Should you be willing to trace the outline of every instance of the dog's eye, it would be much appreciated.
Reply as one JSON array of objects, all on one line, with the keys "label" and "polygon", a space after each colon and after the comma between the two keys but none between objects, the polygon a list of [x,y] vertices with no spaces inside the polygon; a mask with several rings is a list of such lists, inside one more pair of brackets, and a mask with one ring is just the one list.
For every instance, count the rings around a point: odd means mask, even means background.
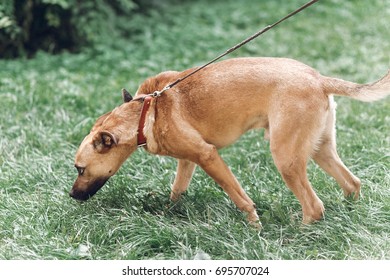
[{"label": "dog's eye", "polygon": [[78,172],[79,176],[82,176],[84,174],[85,168],[79,167],[80,166],[75,166]]}]

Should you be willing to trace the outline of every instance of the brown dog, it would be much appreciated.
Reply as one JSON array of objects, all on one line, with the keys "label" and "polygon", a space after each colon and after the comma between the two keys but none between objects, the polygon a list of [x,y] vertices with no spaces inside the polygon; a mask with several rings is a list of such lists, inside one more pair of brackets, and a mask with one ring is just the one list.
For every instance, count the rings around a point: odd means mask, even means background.
[{"label": "brown dog", "polygon": [[178,159],[177,173],[172,188],[171,199],[176,201],[187,188],[197,164],[219,184],[230,197],[240,210],[246,213],[250,223],[257,224],[259,219],[253,202],[248,196],[216,150],[234,143],[247,130],[263,128],[266,130],[265,136],[270,140],[270,147],[274,161],[285,182],[298,199],[302,207],[304,224],[320,219],[324,211],[323,203],[317,196],[308,180],[306,170],[308,160],[311,158],[330,175],[335,178],[346,196],[353,194],[357,199],[360,191],[360,180],[347,169],[337,154],[335,132],[335,103],[332,95],[341,95],[368,102],[383,98],[390,93],[390,72],[382,79],[372,84],[361,85],[333,78],[323,76],[308,66],[294,60],[282,58],[239,58],[227,60],[211,65],[165,92],[159,97],[144,97],[162,88],[189,73],[192,69],[181,72],[164,72],[147,80],[139,87],[134,101],[126,91],[123,96],[125,103],[99,118],[89,134],[85,137],[76,154],[75,165],[79,174],[70,193],[74,199],[86,200],[97,192],[103,185],[119,168],[124,161],[137,149],[137,138],[146,138],[146,150],[153,154],[172,156]]}]

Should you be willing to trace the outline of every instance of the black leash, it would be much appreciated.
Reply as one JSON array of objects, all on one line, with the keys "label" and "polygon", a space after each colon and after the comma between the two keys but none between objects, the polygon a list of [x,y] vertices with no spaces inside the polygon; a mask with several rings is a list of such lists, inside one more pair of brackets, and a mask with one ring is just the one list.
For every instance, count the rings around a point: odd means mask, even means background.
[{"label": "black leash", "polygon": [[153,92],[149,96],[157,97],[167,90],[168,90],[184,80],[198,72],[216,61],[241,47],[254,39],[271,29],[284,21],[300,12],[320,0],[312,0],[289,14],[278,21],[272,24],[267,26],[253,35],[249,37],[240,43],[234,46],[218,56],[205,64],[199,67],[185,76],[176,80],[172,83],[163,88],[162,90]]}]

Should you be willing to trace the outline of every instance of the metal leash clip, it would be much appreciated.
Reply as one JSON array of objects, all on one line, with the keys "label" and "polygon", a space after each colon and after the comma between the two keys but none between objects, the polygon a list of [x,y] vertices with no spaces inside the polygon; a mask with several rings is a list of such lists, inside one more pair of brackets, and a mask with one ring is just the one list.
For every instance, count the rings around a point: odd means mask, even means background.
[{"label": "metal leash clip", "polygon": [[161,96],[161,94],[167,90],[168,90],[172,87],[170,85],[166,85],[168,86],[165,86],[162,90],[156,91],[151,94],[148,94],[153,97],[157,97]]}]

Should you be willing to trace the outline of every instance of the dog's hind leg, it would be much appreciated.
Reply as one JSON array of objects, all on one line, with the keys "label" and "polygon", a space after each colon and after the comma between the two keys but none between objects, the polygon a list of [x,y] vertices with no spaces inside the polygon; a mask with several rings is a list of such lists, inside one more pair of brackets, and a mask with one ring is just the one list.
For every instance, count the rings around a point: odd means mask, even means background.
[{"label": "dog's hind leg", "polygon": [[277,167],[282,176],[282,177],[286,184],[292,191],[299,201],[301,205],[303,214],[303,223],[307,224],[322,218],[324,211],[324,207],[322,202],[317,196],[308,180],[306,171],[307,159],[301,155],[289,157],[285,157],[283,150],[279,150],[277,153],[275,150],[272,154]]},{"label": "dog's hind leg", "polygon": [[349,196],[353,194],[354,199],[358,199],[360,192],[360,187],[361,183],[359,179],[351,173],[341,160],[338,155],[336,150],[333,144],[329,142],[323,142],[316,153],[313,158],[318,165],[331,176],[333,177],[342,188],[345,196]]},{"label": "dog's hind leg", "polygon": [[332,99],[330,101],[331,109],[329,113],[328,113],[326,126],[320,143],[316,151],[313,156],[314,161],[325,171],[337,181],[337,182],[342,188],[345,196],[350,196],[348,195],[354,194],[354,198],[357,199],[360,193],[360,187],[361,183],[359,179],[351,173],[341,160],[337,152],[336,147],[335,117],[335,104]]},{"label": "dog's hind leg", "polygon": [[307,118],[303,123],[291,116],[288,120],[284,119],[280,119],[276,122],[278,123],[277,128],[270,127],[270,146],[272,155],[277,168],[286,184],[298,199],[301,205],[303,214],[303,223],[306,224],[322,218],[324,211],[324,207],[322,201],[318,198],[309,181],[307,175],[307,165],[310,155],[314,148],[319,132],[315,130],[316,126],[315,122],[309,123],[311,118]]},{"label": "dog's hind leg", "polygon": [[185,192],[188,187],[196,166],[196,164],[192,162],[187,160],[179,159],[178,164],[176,176],[174,182],[172,186],[172,191],[170,196],[173,201],[177,201],[180,198],[181,194]]}]

